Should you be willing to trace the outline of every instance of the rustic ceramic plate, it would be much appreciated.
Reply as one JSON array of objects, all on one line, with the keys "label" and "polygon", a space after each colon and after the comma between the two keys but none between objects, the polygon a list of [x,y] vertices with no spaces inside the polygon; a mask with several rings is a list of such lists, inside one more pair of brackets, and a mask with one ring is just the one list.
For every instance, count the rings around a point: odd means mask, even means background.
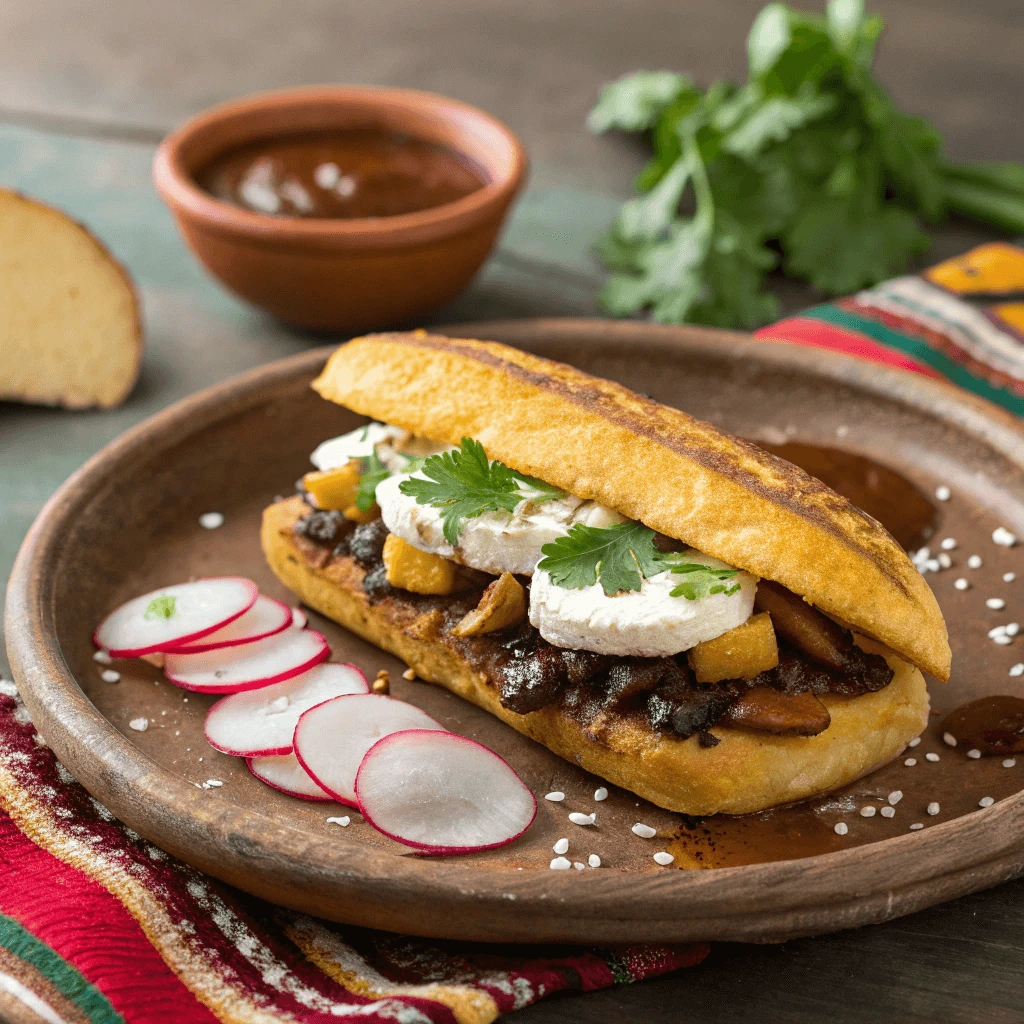
[{"label": "rustic ceramic plate", "polygon": [[[257,539],[260,510],[308,468],[308,454],[320,440],[357,426],[356,417],[317,398],[307,386],[328,354],[321,350],[258,369],[173,406],[113,442],[65,485],[41,513],[18,558],[7,602],[8,643],[16,679],[38,729],[77,778],[118,816],[153,842],[203,870],[269,900],[337,920],[426,935],[478,940],[619,942],[717,939],[772,941],[883,920],[1014,877],[1024,866],[1024,762],[1004,769],[999,758],[974,760],[943,743],[937,715],[916,750],[828,799],[740,819],[695,821],[659,810],[620,790],[596,804],[597,780],[441,689],[401,679],[403,665],[313,614],[312,623],[327,634],[337,659],[390,670],[397,694],[506,756],[541,799],[537,821],[523,839],[499,851],[441,861],[416,855],[374,833],[356,814],[347,829],[325,820],[340,808],[292,800],[259,784],[240,761],[212,751],[201,734],[209,698],[176,690],[146,663],[119,662],[120,683],[102,681],[89,636],[101,614],[133,594],[195,575],[245,574],[276,597],[289,597],[263,564]],[[1019,692],[1023,680],[1007,676],[1024,642],[999,647],[985,636],[992,626],[1023,615],[1024,548],[998,548],[990,537],[998,524],[1024,535],[1024,434],[1015,422],[992,407],[922,378],[807,349],[754,342],[738,334],[588,321],[530,321],[459,328],[452,333],[501,339],[616,380],[748,437],[775,445],[830,474],[829,448],[864,455],[844,479],[865,506],[883,511],[908,546],[930,532],[956,539],[952,568],[929,576],[950,626],[954,658],[953,682],[932,685],[934,706],[943,713],[981,694]],[[552,843],[568,836],[572,861],[600,854],[601,869],[549,871]],[[204,531],[197,518],[209,510],[225,514],[223,528]],[[596,828],[569,824],[572,810],[597,811]],[[893,817],[861,816],[862,807],[881,809],[900,790]],[[660,837],[643,841],[629,831],[636,820],[656,827]],[[676,853],[673,868],[657,867],[651,855],[661,848]],[[1005,611],[987,609],[991,596],[1006,598]],[[562,804],[542,799],[552,789],[567,793]],[[140,715],[151,723],[144,733],[128,727]],[[984,559],[981,569],[965,568],[971,553]],[[933,497],[941,484],[953,492],[946,502]],[[224,781],[220,789],[197,788],[209,778]],[[971,588],[953,588],[962,575]]]}]

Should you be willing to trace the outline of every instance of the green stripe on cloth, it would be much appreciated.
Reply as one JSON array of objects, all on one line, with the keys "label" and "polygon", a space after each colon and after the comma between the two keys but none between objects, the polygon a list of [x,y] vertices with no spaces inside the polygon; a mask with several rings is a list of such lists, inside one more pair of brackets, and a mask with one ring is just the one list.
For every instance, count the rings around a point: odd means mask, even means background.
[{"label": "green stripe on cloth", "polygon": [[75,968],[13,918],[0,914],[0,945],[38,970],[72,1003],[84,1012],[94,1024],[125,1024],[124,1018],[116,1011],[100,991],[83,977]]},{"label": "green stripe on cloth", "polygon": [[927,342],[898,332],[881,323],[858,315],[830,304],[823,304],[801,312],[800,317],[834,324],[863,334],[881,343],[910,355],[931,366],[954,383],[1024,417],[1024,399],[994,386],[970,373],[966,368],[930,346]]}]

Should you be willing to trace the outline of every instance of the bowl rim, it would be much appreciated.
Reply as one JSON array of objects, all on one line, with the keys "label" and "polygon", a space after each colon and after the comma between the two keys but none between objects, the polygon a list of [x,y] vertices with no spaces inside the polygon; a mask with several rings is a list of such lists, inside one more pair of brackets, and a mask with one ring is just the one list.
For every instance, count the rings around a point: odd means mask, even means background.
[{"label": "bowl rim", "polygon": [[[153,161],[154,186],[176,217],[225,234],[248,236],[253,241],[291,242],[301,244],[336,243],[384,246],[414,244],[454,234],[499,216],[522,186],[529,164],[523,143],[507,125],[481,109],[457,99],[431,92],[397,87],[324,84],[259,92],[214,105],[184,122],[161,142]],[[225,124],[245,122],[261,111],[276,115],[288,110],[314,107],[364,110],[394,108],[431,113],[443,121],[471,120],[483,131],[498,137],[508,150],[504,165],[489,181],[463,198],[425,210],[379,218],[298,218],[273,216],[235,207],[207,193],[196,182],[184,152],[191,143]],[[258,127],[254,127],[251,142],[261,137]]]}]

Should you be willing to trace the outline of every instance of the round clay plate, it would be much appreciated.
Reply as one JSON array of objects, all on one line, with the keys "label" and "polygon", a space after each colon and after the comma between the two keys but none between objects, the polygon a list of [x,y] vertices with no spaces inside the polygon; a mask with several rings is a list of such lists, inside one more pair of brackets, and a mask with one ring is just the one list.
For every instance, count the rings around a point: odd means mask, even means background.
[{"label": "round clay plate", "polygon": [[[442,860],[421,856],[379,835],[355,813],[328,803],[304,803],[263,786],[238,760],[213,751],[203,739],[203,716],[213,698],[177,690],[146,662],[118,661],[119,683],[103,682],[89,637],[101,615],[131,596],[197,575],[248,575],[274,597],[291,598],[263,563],[257,536],[261,510],[309,468],[308,453],[322,440],[357,427],[359,418],[318,398],[308,387],[329,353],[322,349],[261,368],[183,401],[128,432],[87,464],[47,504],[24,544],[12,579],[7,608],[8,644],[17,682],[40,733],[88,790],[143,836],[202,870],[271,901],[340,921],[431,936],[478,940],[628,943],[709,939],[774,941],[888,919],[1020,874],[1024,860],[1024,756],[1007,768],[1000,758],[973,759],[942,741],[941,715],[980,695],[1022,692],[1024,678],[1008,675],[1024,644],[997,645],[986,636],[991,627],[1024,616],[1024,547],[997,547],[991,533],[1000,524],[1024,537],[1024,433],[1008,415],[933,381],[826,353],[700,329],[557,320],[461,326],[450,333],[503,340],[625,384],[746,437],[777,446],[828,474],[839,458],[821,448],[859,454],[843,478],[864,505],[893,518],[889,525],[906,546],[953,537],[952,567],[928,576],[946,616],[953,650],[953,679],[946,687],[930,680],[935,715],[918,745],[891,764],[828,798],[738,819],[691,819],[663,811],[619,789],[596,803],[598,780],[440,688],[402,678],[403,664],[313,613],[310,623],[327,635],[337,661],[355,662],[371,677],[388,668],[394,693],[507,758],[539,798],[538,818],[523,838],[499,851]],[[602,867],[551,871],[552,845],[563,836],[570,840],[568,857],[582,865],[596,852]],[[222,528],[203,530],[198,517],[209,510],[225,514]],[[594,827],[570,824],[570,811],[597,812]],[[636,821],[658,829],[654,840],[631,834]],[[676,855],[670,868],[651,860],[660,849]],[[986,607],[992,596],[1006,599],[1003,611]],[[129,727],[140,716],[151,723],[143,733]],[[564,803],[543,799],[551,791],[564,791]],[[349,813],[348,828],[327,820]]]}]

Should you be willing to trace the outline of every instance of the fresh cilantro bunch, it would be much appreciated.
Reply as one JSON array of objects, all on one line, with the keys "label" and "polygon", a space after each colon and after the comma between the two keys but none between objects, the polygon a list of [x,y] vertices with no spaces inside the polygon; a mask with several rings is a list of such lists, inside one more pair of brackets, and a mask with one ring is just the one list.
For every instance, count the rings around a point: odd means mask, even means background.
[{"label": "fresh cilantro bunch", "polygon": [[402,493],[414,497],[419,504],[426,504],[442,509],[443,533],[449,544],[456,545],[464,520],[477,517],[487,512],[504,511],[511,514],[523,499],[546,500],[563,495],[560,490],[534,478],[519,474],[498,461],[490,462],[481,443],[464,436],[459,449],[434,455],[425,459],[419,469],[425,478],[413,477],[402,482],[399,488]]},{"label": "fresh cilantro bunch", "polygon": [[616,316],[649,308],[656,320],[752,328],[776,318],[777,300],[763,288],[766,273],[780,263],[788,275],[808,281],[825,294],[849,293],[904,271],[910,259],[929,246],[920,222],[936,222],[952,210],[1009,231],[1024,231],[1024,168],[1008,164],[950,167],[941,162],[941,136],[924,120],[901,112],[871,72],[875,46],[883,25],[881,17],[865,14],[863,0],[830,0],[823,18],[771,3],[756,17],[747,42],[749,73],[744,85],[721,81],[701,91],[684,74],[642,71],[606,85],[587,122],[592,131],[649,131],[655,154],[634,183],[640,195],[624,204],[609,232],[598,242],[598,255],[613,274],[599,296],[603,307]]}]

